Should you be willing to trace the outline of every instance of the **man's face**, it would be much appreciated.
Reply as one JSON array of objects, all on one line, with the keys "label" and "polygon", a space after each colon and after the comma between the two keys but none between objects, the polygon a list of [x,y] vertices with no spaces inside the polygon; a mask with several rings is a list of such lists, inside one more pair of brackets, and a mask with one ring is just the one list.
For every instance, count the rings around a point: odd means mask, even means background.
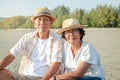
[{"label": "man's face", "polygon": [[35,27],[38,31],[40,33],[48,33],[50,28],[51,28],[52,24],[52,22],[50,18],[46,16],[40,16],[36,18],[33,22],[33,23]]}]

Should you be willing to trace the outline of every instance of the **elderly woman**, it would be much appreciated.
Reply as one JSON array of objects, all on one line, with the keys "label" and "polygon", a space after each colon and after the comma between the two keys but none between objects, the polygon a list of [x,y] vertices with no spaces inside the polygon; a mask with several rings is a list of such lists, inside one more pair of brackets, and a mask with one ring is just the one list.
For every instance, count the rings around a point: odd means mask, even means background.
[{"label": "elderly woman", "polygon": [[57,80],[64,80],[62,79],[67,80],[105,80],[105,77],[103,69],[100,62],[100,57],[98,53],[92,45],[84,41],[83,42],[83,37],[85,34],[85,33],[84,29],[86,25],[80,25],[77,19],[71,18],[70,19],[66,19],[63,23],[62,25],[62,29],[58,30],[57,32],[58,34],[62,34],[62,36],[65,40],[64,47],[64,57],[63,61],[65,69],[65,74],[54,76],[54,79]]}]

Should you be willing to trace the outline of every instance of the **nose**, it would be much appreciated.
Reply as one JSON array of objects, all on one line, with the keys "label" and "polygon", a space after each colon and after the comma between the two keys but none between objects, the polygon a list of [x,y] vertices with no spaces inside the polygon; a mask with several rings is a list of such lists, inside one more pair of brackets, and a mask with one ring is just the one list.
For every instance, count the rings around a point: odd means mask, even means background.
[{"label": "nose", "polygon": [[70,36],[73,36],[74,34],[73,30],[72,32],[71,30],[69,33]]},{"label": "nose", "polygon": [[44,20],[40,20],[40,23],[43,24],[44,22]]}]

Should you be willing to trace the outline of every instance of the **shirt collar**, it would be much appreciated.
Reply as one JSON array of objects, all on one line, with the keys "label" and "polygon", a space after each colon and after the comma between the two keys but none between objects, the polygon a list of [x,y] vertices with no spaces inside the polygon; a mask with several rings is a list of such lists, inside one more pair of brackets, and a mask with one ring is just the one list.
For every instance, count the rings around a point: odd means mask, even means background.
[{"label": "shirt collar", "polygon": [[[49,32],[49,38],[47,39],[52,40],[54,39],[54,33],[50,31],[49,30],[50,34]],[[37,32],[39,31],[35,31],[32,36],[32,38],[37,38]]]}]

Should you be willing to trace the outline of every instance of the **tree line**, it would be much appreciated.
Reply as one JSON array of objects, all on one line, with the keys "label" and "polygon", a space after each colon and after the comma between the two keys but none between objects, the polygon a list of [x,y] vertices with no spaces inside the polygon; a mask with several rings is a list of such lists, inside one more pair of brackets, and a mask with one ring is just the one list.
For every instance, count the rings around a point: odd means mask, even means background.
[{"label": "tree line", "polygon": [[[52,10],[51,11],[52,15],[56,17],[56,19],[54,23],[52,28],[61,28],[62,26],[62,22],[67,18],[74,17],[72,18],[77,18],[79,20],[80,24],[84,25],[88,25],[88,29],[89,27],[100,28],[120,28],[120,4],[118,7],[114,7],[111,5],[96,5],[98,6],[94,9],[89,10],[91,11],[86,11],[80,8],[77,8],[73,11],[71,13],[69,7],[63,6],[65,5],[61,5],[56,7]],[[30,19],[32,17],[30,16],[13,16],[15,17],[8,18],[0,22],[0,29],[10,29],[25,28],[34,28],[34,27]]]}]

